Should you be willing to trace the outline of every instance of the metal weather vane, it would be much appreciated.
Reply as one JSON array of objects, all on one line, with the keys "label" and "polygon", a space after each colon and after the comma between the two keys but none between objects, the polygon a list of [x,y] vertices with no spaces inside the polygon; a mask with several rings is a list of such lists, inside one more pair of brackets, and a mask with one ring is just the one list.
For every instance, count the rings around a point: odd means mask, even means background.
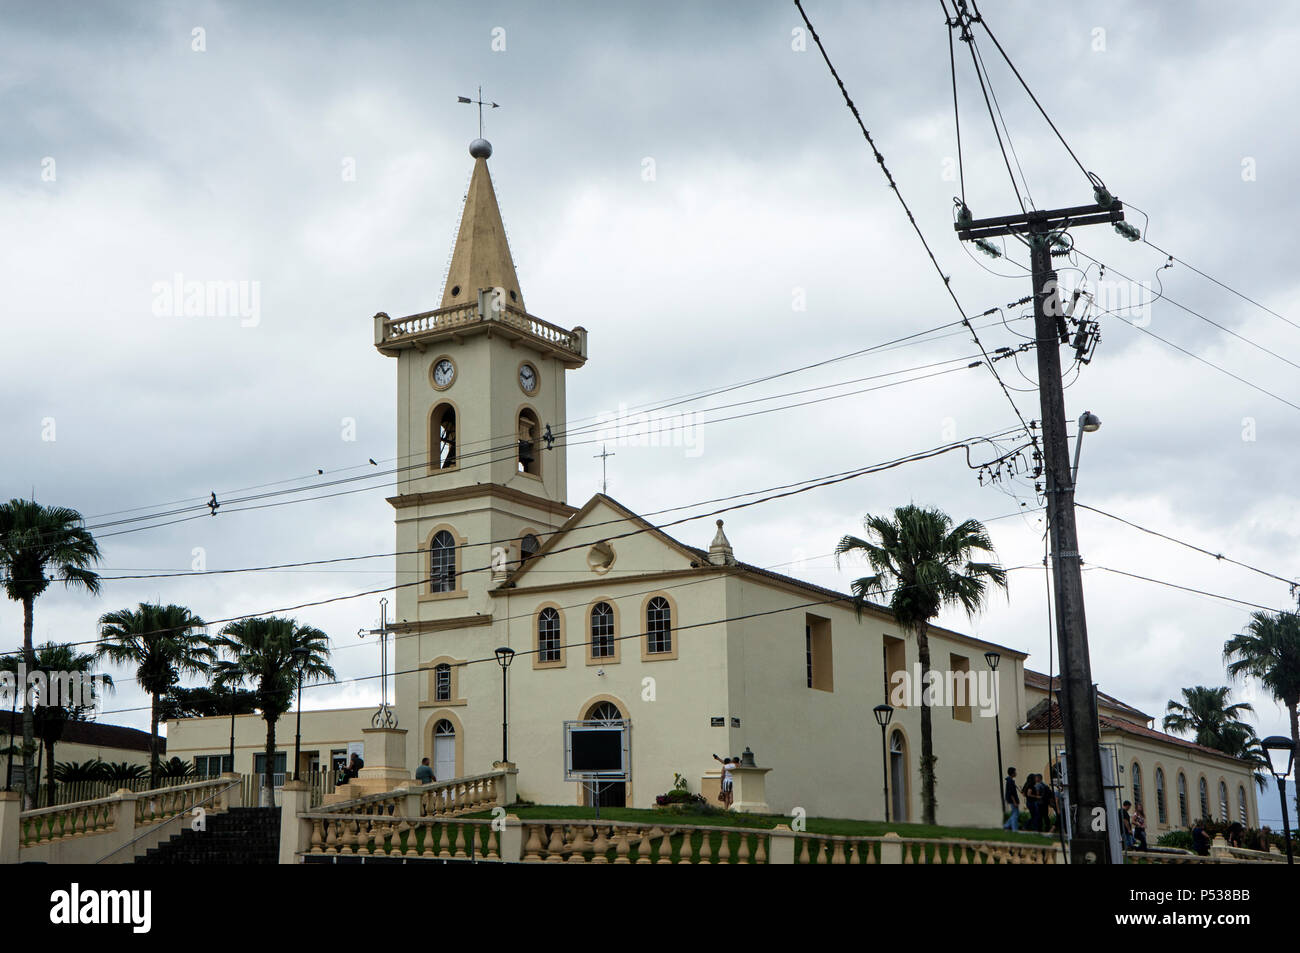
[{"label": "metal weather vane", "polygon": [[482,95],[482,88],[480,84],[478,88],[478,99],[472,99],[468,97],[458,96],[458,102],[465,104],[475,104],[478,106],[479,121],[479,139],[483,138],[483,107],[486,106],[493,109],[500,108],[498,103],[483,100]]}]

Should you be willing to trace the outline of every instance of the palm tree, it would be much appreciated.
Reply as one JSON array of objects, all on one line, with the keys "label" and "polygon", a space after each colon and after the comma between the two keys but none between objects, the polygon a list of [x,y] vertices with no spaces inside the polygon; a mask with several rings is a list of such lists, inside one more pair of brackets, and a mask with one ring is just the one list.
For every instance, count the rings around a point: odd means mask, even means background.
[{"label": "palm tree", "polygon": [[1197,744],[1220,751],[1255,766],[1255,781],[1262,789],[1265,785],[1265,776],[1260,768],[1266,768],[1268,763],[1254,728],[1238,716],[1245,714],[1253,714],[1255,709],[1248,703],[1229,704],[1230,686],[1215,687],[1195,686],[1181,689],[1183,702],[1169,700],[1162,723],[1163,730],[1192,736]]},{"label": "palm tree", "polygon": [[[6,596],[23,604],[23,657],[29,672],[35,668],[33,633],[35,600],[55,581],[61,581],[69,588],[81,588],[93,595],[99,593],[100,577],[89,568],[99,560],[100,552],[80,513],[67,507],[45,507],[33,501],[14,499],[0,505],[0,571],[4,571]],[[30,778],[34,746],[34,724],[32,706],[25,700],[23,711],[23,777]]]},{"label": "palm tree", "polygon": [[[1197,744],[1223,751],[1230,735],[1252,737],[1255,730],[1240,719],[1240,715],[1255,712],[1249,703],[1227,704],[1231,689],[1226,686],[1217,687],[1196,686],[1181,689],[1183,702],[1169,700],[1162,723],[1164,730],[1186,735],[1191,734]],[[1238,748],[1243,738],[1235,737]]]},{"label": "palm tree", "polygon": [[[319,629],[301,625],[289,618],[271,616],[246,619],[226,624],[214,645],[227,655],[229,664],[220,673],[223,681],[229,684],[250,683],[267,726],[264,766],[264,789],[269,803],[273,801],[276,733],[276,721],[290,709],[299,674],[308,682],[335,678],[335,672],[329,664],[328,636]],[[301,650],[301,662],[295,655],[295,650]]]},{"label": "palm tree", "polygon": [[[45,748],[45,762],[50,768],[47,773],[47,803],[51,806],[56,803],[55,746],[62,738],[66,723],[70,721],[85,721],[95,708],[98,688],[92,680],[89,684],[89,697],[79,692],[80,697],[73,699],[62,699],[62,688],[55,685],[55,679],[51,677],[57,673],[69,673],[76,677],[93,675],[96,655],[77,653],[75,645],[47,643],[36,649],[35,664],[29,671],[42,673],[46,676],[44,692],[38,689],[37,705],[33,714],[34,734],[39,737]],[[17,673],[19,665],[18,656],[8,655],[0,658],[0,671]],[[100,675],[101,685],[110,690],[114,684],[110,676]],[[66,686],[76,692],[76,687]]]},{"label": "palm tree", "polygon": [[[927,685],[931,661],[927,630],[942,608],[960,606],[970,618],[985,607],[989,584],[1006,590],[1006,571],[994,562],[973,560],[978,553],[996,554],[983,524],[969,519],[954,527],[951,518],[940,510],[909,505],[896,508],[892,517],[867,515],[863,521],[869,540],[846,534],[835,547],[836,560],[849,553],[865,555],[875,573],[852,581],[851,588],[859,617],[871,594],[888,597],[889,608],[900,628],[916,636],[923,685]],[[923,824],[936,824],[935,765],[937,760],[933,752],[932,715],[925,692],[921,692],[921,770]]]},{"label": "palm tree", "polygon": [[[1296,763],[1300,765],[1300,613],[1254,611],[1245,631],[1230,638],[1225,644],[1223,653],[1228,675],[1233,678],[1246,677],[1257,679],[1288,711],[1290,718],[1290,730]],[[1300,796],[1297,796],[1297,808],[1300,813]]]},{"label": "palm tree", "polygon": [[199,675],[207,672],[215,656],[210,641],[202,630],[206,623],[183,606],[140,603],[137,609],[124,609],[107,613],[100,618],[100,644],[96,654],[117,664],[136,666],[136,683],[151,696],[150,776],[150,788],[156,787],[159,775],[158,728],[160,717],[160,699],[185,675]]}]

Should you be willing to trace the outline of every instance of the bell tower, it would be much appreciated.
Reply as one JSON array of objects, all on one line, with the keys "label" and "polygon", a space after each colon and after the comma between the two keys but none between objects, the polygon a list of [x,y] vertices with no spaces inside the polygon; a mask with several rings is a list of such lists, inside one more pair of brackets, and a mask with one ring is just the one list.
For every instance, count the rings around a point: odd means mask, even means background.
[{"label": "bell tower", "polygon": [[[430,638],[436,632],[489,619],[494,609],[489,591],[576,511],[566,503],[565,374],[586,363],[586,330],[560,327],[526,311],[487,163],[493,147],[482,137],[469,144],[474,166],[440,304],[436,309],[404,317],[374,316],[374,345],[380,353],[397,359],[397,494],[389,499],[396,518],[398,671],[410,672],[438,653]],[[429,692],[411,675],[398,680],[399,712],[416,713],[408,705]]]}]

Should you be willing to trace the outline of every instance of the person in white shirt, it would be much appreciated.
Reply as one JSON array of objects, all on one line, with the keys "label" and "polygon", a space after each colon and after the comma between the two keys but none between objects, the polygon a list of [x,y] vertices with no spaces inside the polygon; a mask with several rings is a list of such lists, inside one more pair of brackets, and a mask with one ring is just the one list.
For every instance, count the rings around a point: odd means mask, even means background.
[{"label": "person in white shirt", "polygon": [[721,790],[720,795],[722,803],[728,807],[731,805],[733,793],[733,770],[739,762],[739,758],[733,759],[729,757],[724,759],[719,758],[716,753],[712,756],[723,765],[723,774],[721,780]]}]

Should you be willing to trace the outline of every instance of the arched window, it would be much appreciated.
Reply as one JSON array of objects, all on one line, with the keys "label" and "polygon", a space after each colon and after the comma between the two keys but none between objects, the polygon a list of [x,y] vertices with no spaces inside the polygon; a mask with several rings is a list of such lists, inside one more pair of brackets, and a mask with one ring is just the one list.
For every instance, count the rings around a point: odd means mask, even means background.
[{"label": "arched window", "polygon": [[521,538],[520,545],[520,560],[521,564],[536,554],[540,547],[540,543],[536,535],[530,534],[526,534]]},{"label": "arched window", "polygon": [[672,630],[671,609],[667,599],[661,596],[657,596],[648,601],[646,626],[648,653],[670,653],[672,649]]},{"label": "arched window", "polygon": [[1219,801],[1219,819],[1223,822],[1227,823],[1229,816],[1229,800],[1228,789],[1225,781],[1221,780],[1218,787]]},{"label": "arched window", "polygon": [[1166,802],[1165,779],[1164,773],[1162,768],[1157,767],[1155,776],[1156,782],[1157,817],[1160,824],[1166,824],[1168,818]]},{"label": "arched window", "polygon": [[1203,820],[1209,820],[1211,816],[1208,794],[1208,786],[1205,778],[1203,775],[1199,780],[1198,791],[1199,795],[1200,817]]},{"label": "arched window", "polygon": [[528,407],[520,411],[518,421],[518,457],[517,466],[518,472],[536,475],[541,475],[541,463],[539,441],[541,432],[537,414]]},{"label": "arched window", "polygon": [[1135,806],[1142,806],[1144,810],[1142,779],[1140,764],[1136,761],[1132,763],[1131,772],[1132,798]]},{"label": "arched window", "polygon": [[1183,773],[1179,772],[1177,779],[1177,791],[1179,803],[1179,809],[1180,825],[1184,827],[1190,827],[1188,798],[1186,780]]},{"label": "arched window", "polygon": [[908,777],[906,744],[902,731],[896,730],[890,736],[889,757],[889,790],[893,820],[904,823],[908,818]]},{"label": "arched window", "polygon": [[433,469],[449,469],[457,466],[457,430],[456,413],[451,404],[444,403],[435,407],[431,415],[430,440],[430,447],[436,450],[436,455],[431,462]]},{"label": "arched window", "polygon": [[558,611],[548,606],[540,612],[538,618],[538,642],[539,662],[558,662],[561,657],[561,623]]},{"label": "arched window", "polygon": [[591,612],[591,658],[612,658],[615,654],[615,626],[613,609],[606,601],[595,604]]},{"label": "arched window", "polygon": [[452,699],[451,666],[445,662],[435,666],[435,701],[448,701]]},{"label": "arched window", "polygon": [[433,536],[430,549],[430,588],[433,593],[452,592],[456,590],[456,540],[448,530],[441,530]]},{"label": "arched window", "polygon": [[625,718],[615,703],[603,701],[594,705],[588,712],[588,720],[601,722],[613,726],[621,726]]},{"label": "arched window", "polygon": [[1244,786],[1239,786],[1238,792],[1239,806],[1239,819],[1243,826],[1248,826],[1248,812],[1246,796],[1246,790]]}]

